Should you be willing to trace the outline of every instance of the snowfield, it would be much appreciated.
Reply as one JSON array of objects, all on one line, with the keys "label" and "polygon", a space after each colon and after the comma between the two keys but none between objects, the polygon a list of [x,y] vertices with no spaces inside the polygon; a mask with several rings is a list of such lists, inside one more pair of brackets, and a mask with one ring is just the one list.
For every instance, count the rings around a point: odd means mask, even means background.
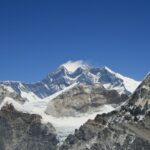
[{"label": "snowfield", "polygon": [[[97,114],[107,113],[114,110],[114,109],[115,108],[110,105],[106,105],[102,106],[98,112],[95,112],[88,114],[75,117],[59,117],[59,118],[51,116],[46,114],[45,111],[49,102],[50,101],[59,95],[73,87],[77,85],[78,84],[74,84],[61,91],[56,93],[51,96],[44,99],[38,100],[32,99],[29,101],[27,101],[23,104],[20,103],[9,97],[6,97],[0,105],[0,110],[4,105],[8,104],[12,104],[15,108],[17,110],[24,113],[35,114],[37,114],[41,116],[42,118],[42,123],[44,123],[44,124],[49,122],[53,124],[53,125],[56,129],[57,134],[60,141],[63,141],[67,136],[68,135],[74,132],[74,130],[78,128],[82,125],[89,119],[94,119]],[[30,98],[32,98],[31,96]]]}]

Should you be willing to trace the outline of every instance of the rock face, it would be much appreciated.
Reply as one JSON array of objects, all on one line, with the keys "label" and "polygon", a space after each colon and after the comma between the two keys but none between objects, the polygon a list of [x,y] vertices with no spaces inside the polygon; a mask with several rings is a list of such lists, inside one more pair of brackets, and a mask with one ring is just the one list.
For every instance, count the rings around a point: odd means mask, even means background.
[{"label": "rock face", "polygon": [[82,114],[87,113],[95,112],[100,110],[100,107],[104,106],[106,104],[120,104],[120,103],[125,101],[128,97],[129,96],[121,94],[123,95],[118,94],[118,92],[114,90],[107,90],[101,85],[97,84],[89,85],[79,84],[74,87],[58,96],[56,98],[49,102],[46,112],[47,114],[52,115],[56,117],[69,116],[77,116]]},{"label": "rock face", "polygon": [[75,131],[74,135],[69,135],[68,137],[60,148],[60,150],[77,150],[75,149],[82,150],[149,150],[150,148],[150,110],[149,106],[150,98],[149,100],[150,88],[150,75],[148,75],[129,100],[127,104],[124,105],[119,109],[107,114],[97,115],[95,119],[93,120],[88,120],[84,125],[80,127],[80,129]]},{"label": "rock face", "polygon": [[[147,138],[143,137],[148,130],[145,131],[142,127],[143,126],[137,127],[133,124],[134,125],[126,124],[124,124],[126,125],[114,123],[116,124],[110,124],[106,127],[106,121],[100,118],[93,121],[90,120],[85,124],[78,130],[76,130],[74,135],[69,135],[65,142],[64,143],[60,148],[60,150],[77,150],[75,149],[82,150],[130,150],[141,150],[141,149],[145,150],[149,150],[150,146],[150,140],[148,140],[149,136],[149,134]],[[140,130],[140,131],[137,130],[141,129]],[[143,136],[140,135],[142,134]]]},{"label": "rock face", "polygon": [[57,141],[54,127],[49,123],[50,124],[41,124],[41,117],[37,115],[32,115],[23,113],[16,111],[12,105],[5,105],[0,111],[0,150],[56,150],[56,148],[58,141]]},{"label": "rock face", "polygon": [[131,106],[132,105],[138,106],[142,108],[147,107],[146,109],[150,109],[150,74],[149,74],[140,85],[136,90],[132,96],[129,102]]}]

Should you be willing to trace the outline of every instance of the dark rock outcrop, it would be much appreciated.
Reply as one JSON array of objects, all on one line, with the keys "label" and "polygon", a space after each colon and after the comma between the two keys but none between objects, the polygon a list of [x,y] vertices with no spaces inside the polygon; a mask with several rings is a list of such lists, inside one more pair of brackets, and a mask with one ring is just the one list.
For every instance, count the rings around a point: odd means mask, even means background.
[{"label": "dark rock outcrop", "polygon": [[47,124],[42,124],[41,121],[41,117],[38,115],[32,115],[16,111],[12,105],[5,105],[0,111],[0,150],[56,150],[57,145],[58,141],[57,141],[54,127],[49,123]]},{"label": "dark rock outcrop", "polygon": [[[89,120],[87,123],[80,127],[80,129],[75,131],[74,135],[69,135],[68,137],[60,148],[60,150],[77,150],[75,149],[82,150],[149,150],[150,148],[150,131],[149,127],[147,128],[146,128],[147,123],[146,119],[147,120],[150,120],[150,116],[146,116],[149,118],[145,118],[146,120],[145,120],[146,122],[142,121],[141,123],[136,123],[133,121],[127,123],[125,120],[123,122],[119,123],[118,121],[110,122],[109,121],[111,118],[106,115],[105,117],[101,115],[100,115],[95,118],[95,120]],[[117,119],[116,115],[114,119]],[[113,116],[114,115],[110,116],[113,117]]]}]

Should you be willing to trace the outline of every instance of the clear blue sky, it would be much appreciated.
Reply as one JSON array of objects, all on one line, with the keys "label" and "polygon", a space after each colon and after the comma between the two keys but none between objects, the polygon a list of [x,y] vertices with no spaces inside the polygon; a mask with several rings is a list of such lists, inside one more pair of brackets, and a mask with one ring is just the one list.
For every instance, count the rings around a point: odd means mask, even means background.
[{"label": "clear blue sky", "polygon": [[109,67],[113,70],[138,80],[141,80],[150,69],[150,0],[0,0],[0,76],[0,80],[19,80],[27,82],[34,82],[40,80],[45,77],[48,73],[52,71],[61,64],[69,60],[79,60],[81,59],[89,62],[97,66],[103,66],[105,65]]}]

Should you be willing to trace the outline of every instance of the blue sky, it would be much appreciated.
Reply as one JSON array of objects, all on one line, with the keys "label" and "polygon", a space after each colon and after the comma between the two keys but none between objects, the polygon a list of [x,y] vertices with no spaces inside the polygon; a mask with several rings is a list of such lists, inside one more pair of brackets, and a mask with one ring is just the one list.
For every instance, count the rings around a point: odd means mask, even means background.
[{"label": "blue sky", "polygon": [[96,66],[107,66],[113,70],[138,80],[142,80],[145,75],[150,69],[150,0],[127,0],[123,1],[119,0],[93,0],[43,0],[0,0],[0,69],[1,67],[0,76],[0,80],[19,80],[27,82],[34,82],[42,79],[50,72],[56,69],[61,64],[69,60],[84,60]]}]

